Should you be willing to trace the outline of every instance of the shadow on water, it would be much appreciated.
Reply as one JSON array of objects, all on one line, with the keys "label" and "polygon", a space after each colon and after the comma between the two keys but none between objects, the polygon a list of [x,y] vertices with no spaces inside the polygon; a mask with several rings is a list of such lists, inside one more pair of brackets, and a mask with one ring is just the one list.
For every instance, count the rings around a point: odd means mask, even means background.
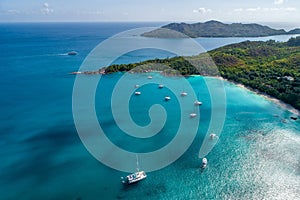
[{"label": "shadow on water", "polygon": [[62,159],[58,160],[57,157],[63,155],[64,151],[71,151],[67,149],[81,142],[78,137],[75,128],[70,125],[68,126],[58,127],[54,127],[42,132],[39,132],[34,135],[14,144],[10,144],[5,148],[9,151],[14,151],[15,153],[13,160],[14,161],[7,164],[8,165],[4,170],[0,177],[3,182],[11,183],[11,180],[18,180],[30,178],[34,178],[38,182],[42,182],[54,176],[57,172],[62,173],[66,170],[75,169],[81,164],[75,160]]}]

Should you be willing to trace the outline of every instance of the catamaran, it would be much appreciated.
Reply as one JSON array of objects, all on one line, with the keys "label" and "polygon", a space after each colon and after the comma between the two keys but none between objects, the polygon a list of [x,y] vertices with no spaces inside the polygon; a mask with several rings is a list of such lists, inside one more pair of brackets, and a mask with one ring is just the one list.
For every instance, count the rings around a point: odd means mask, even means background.
[{"label": "catamaran", "polygon": [[125,180],[122,176],[121,179],[122,177],[122,183],[125,184],[130,184],[138,182],[146,178],[147,176],[145,172],[143,171],[138,171],[136,172],[131,174],[125,177]]},{"label": "catamaran", "polygon": [[138,156],[137,158],[137,172],[127,175],[124,179],[124,177],[121,177],[123,185],[124,184],[129,184],[127,185],[131,184],[136,183],[146,178],[147,176],[145,172],[146,171],[139,171],[139,169],[138,164],[139,166],[138,160]]}]

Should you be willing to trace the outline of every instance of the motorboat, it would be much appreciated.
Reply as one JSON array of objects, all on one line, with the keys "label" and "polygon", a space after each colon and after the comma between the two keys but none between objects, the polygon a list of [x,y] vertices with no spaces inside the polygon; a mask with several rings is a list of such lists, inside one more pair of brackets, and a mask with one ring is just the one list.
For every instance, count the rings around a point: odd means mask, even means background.
[{"label": "motorboat", "polygon": [[198,92],[197,96],[197,100],[193,103],[197,106],[201,106],[202,104],[202,102],[198,100],[199,98],[199,92]]},{"label": "motorboat", "polygon": [[164,85],[163,84],[159,84],[159,86],[158,86],[160,89],[164,87]]},{"label": "motorboat", "polygon": [[206,158],[204,158],[203,157],[202,162],[201,168],[203,169],[207,167],[208,162]]},{"label": "motorboat", "polygon": [[210,137],[211,140],[215,139],[217,137],[216,134],[212,133],[211,133],[209,137]]},{"label": "motorboat", "polygon": [[195,113],[191,113],[190,116],[192,118],[196,117],[198,115]]},{"label": "motorboat", "polygon": [[136,90],[135,95],[140,95],[142,93],[138,91],[137,92]]},{"label": "motorboat", "polygon": [[203,103],[197,100],[193,103],[197,106],[203,105],[201,104]]},{"label": "motorboat", "polygon": [[181,95],[181,96],[185,97],[183,96],[187,96],[187,93],[186,92],[182,92]]},{"label": "motorboat", "polygon": [[154,78],[151,76],[146,77],[149,79],[150,79]]},{"label": "motorboat", "polygon": [[71,55],[77,55],[79,53],[75,51],[71,51],[66,54]]},{"label": "motorboat", "polygon": [[170,96],[166,96],[165,99],[167,101],[168,101],[172,98]]}]

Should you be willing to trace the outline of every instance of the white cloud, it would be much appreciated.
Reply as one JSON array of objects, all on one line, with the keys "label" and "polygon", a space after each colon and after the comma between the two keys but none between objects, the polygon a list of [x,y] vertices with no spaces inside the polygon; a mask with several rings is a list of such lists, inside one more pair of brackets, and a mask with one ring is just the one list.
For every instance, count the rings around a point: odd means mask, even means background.
[{"label": "white cloud", "polygon": [[282,9],[278,8],[263,8],[263,11],[266,12],[272,11],[270,12],[274,11],[272,12],[276,11],[280,11]]},{"label": "white cloud", "polygon": [[48,15],[54,12],[54,10],[50,8],[48,3],[44,3],[43,6],[43,8],[41,10],[42,13]]},{"label": "white cloud", "polygon": [[285,0],[274,0],[274,4],[277,5],[283,4]]},{"label": "white cloud", "polygon": [[195,13],[202,13],[203,14],[212,12],[212,10],[211,9],[203,8],[199,8],[195,10],[192,11]]},{"label": "white cloud", "polygon": [[20,11],[13,9],[9,10],[7,10],[7,13],[12,15],[16,15],[20,13]]},{"label": "white cloud", "polygon": [[235,11],[233,12],[241,12],[245,10],[242,8],[238,8],[233,10]]},{"label": "white cloud", "polygon": [[293,7],[289,7],[284,9],[286,10],[284,11],[291,12],[297,11],[297,9]]},{"label": "white cloud", "polygon": [[291,7],[278,7],[264,8],[258,7],[256,8],[237,8],[232,11],[237,12],[244,12],[242,11],[251,12],[293,12],[297,11],[297,8]]},{"label": "white cloud", "polygon": [[246,11],[253,12],[260,11],[262,9],[259,7],[255,8],[247,8]]},{"label": "white cloud", "polygon": [[95,15],[103,15],[104,13],[104,12],[100,10],[97,10],[93,11],[82,11],[78,12],[78,14],[82,14]]}]

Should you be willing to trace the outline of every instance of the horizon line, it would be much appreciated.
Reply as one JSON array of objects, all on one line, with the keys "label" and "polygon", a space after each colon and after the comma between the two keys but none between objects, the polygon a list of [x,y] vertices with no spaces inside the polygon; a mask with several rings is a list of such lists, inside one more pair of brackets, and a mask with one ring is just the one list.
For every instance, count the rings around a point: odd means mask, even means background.
[{"label": "horizon line", "polygon": [[[85,20],[79,21],[81,20],[63,21],[58,20],[54,21],[0,21],[0,24],[53,24],[58,23],[56,24],[71,23],[91,23],[89,24],[96,23],[147,23],[160,23],[159,27],[160,26],[166,25],[172,23],[185,23],[189,24],[196,23],[203,23],[211,21],[217,21],[226,24],[240,23],[245,24],[257,24],[267,26],[274,29],[278,29],[291,30],[295,29],[300,28],[300,22],[280,21],[224,21],[213,19],[209,19],[211,20],[193,21],[195,20],[181,21],[175,21],[177,20],[171,21],[150,21],[146,20],[142,21],[141,20],[133,21],[121,21],[117,20],[107,21],[89,21]],[[284,25],[290,25],[290,27],[284,27]],[[282,23],[283,27],[279,27]],[[275,27],[273,26],[276,25]]]}]

